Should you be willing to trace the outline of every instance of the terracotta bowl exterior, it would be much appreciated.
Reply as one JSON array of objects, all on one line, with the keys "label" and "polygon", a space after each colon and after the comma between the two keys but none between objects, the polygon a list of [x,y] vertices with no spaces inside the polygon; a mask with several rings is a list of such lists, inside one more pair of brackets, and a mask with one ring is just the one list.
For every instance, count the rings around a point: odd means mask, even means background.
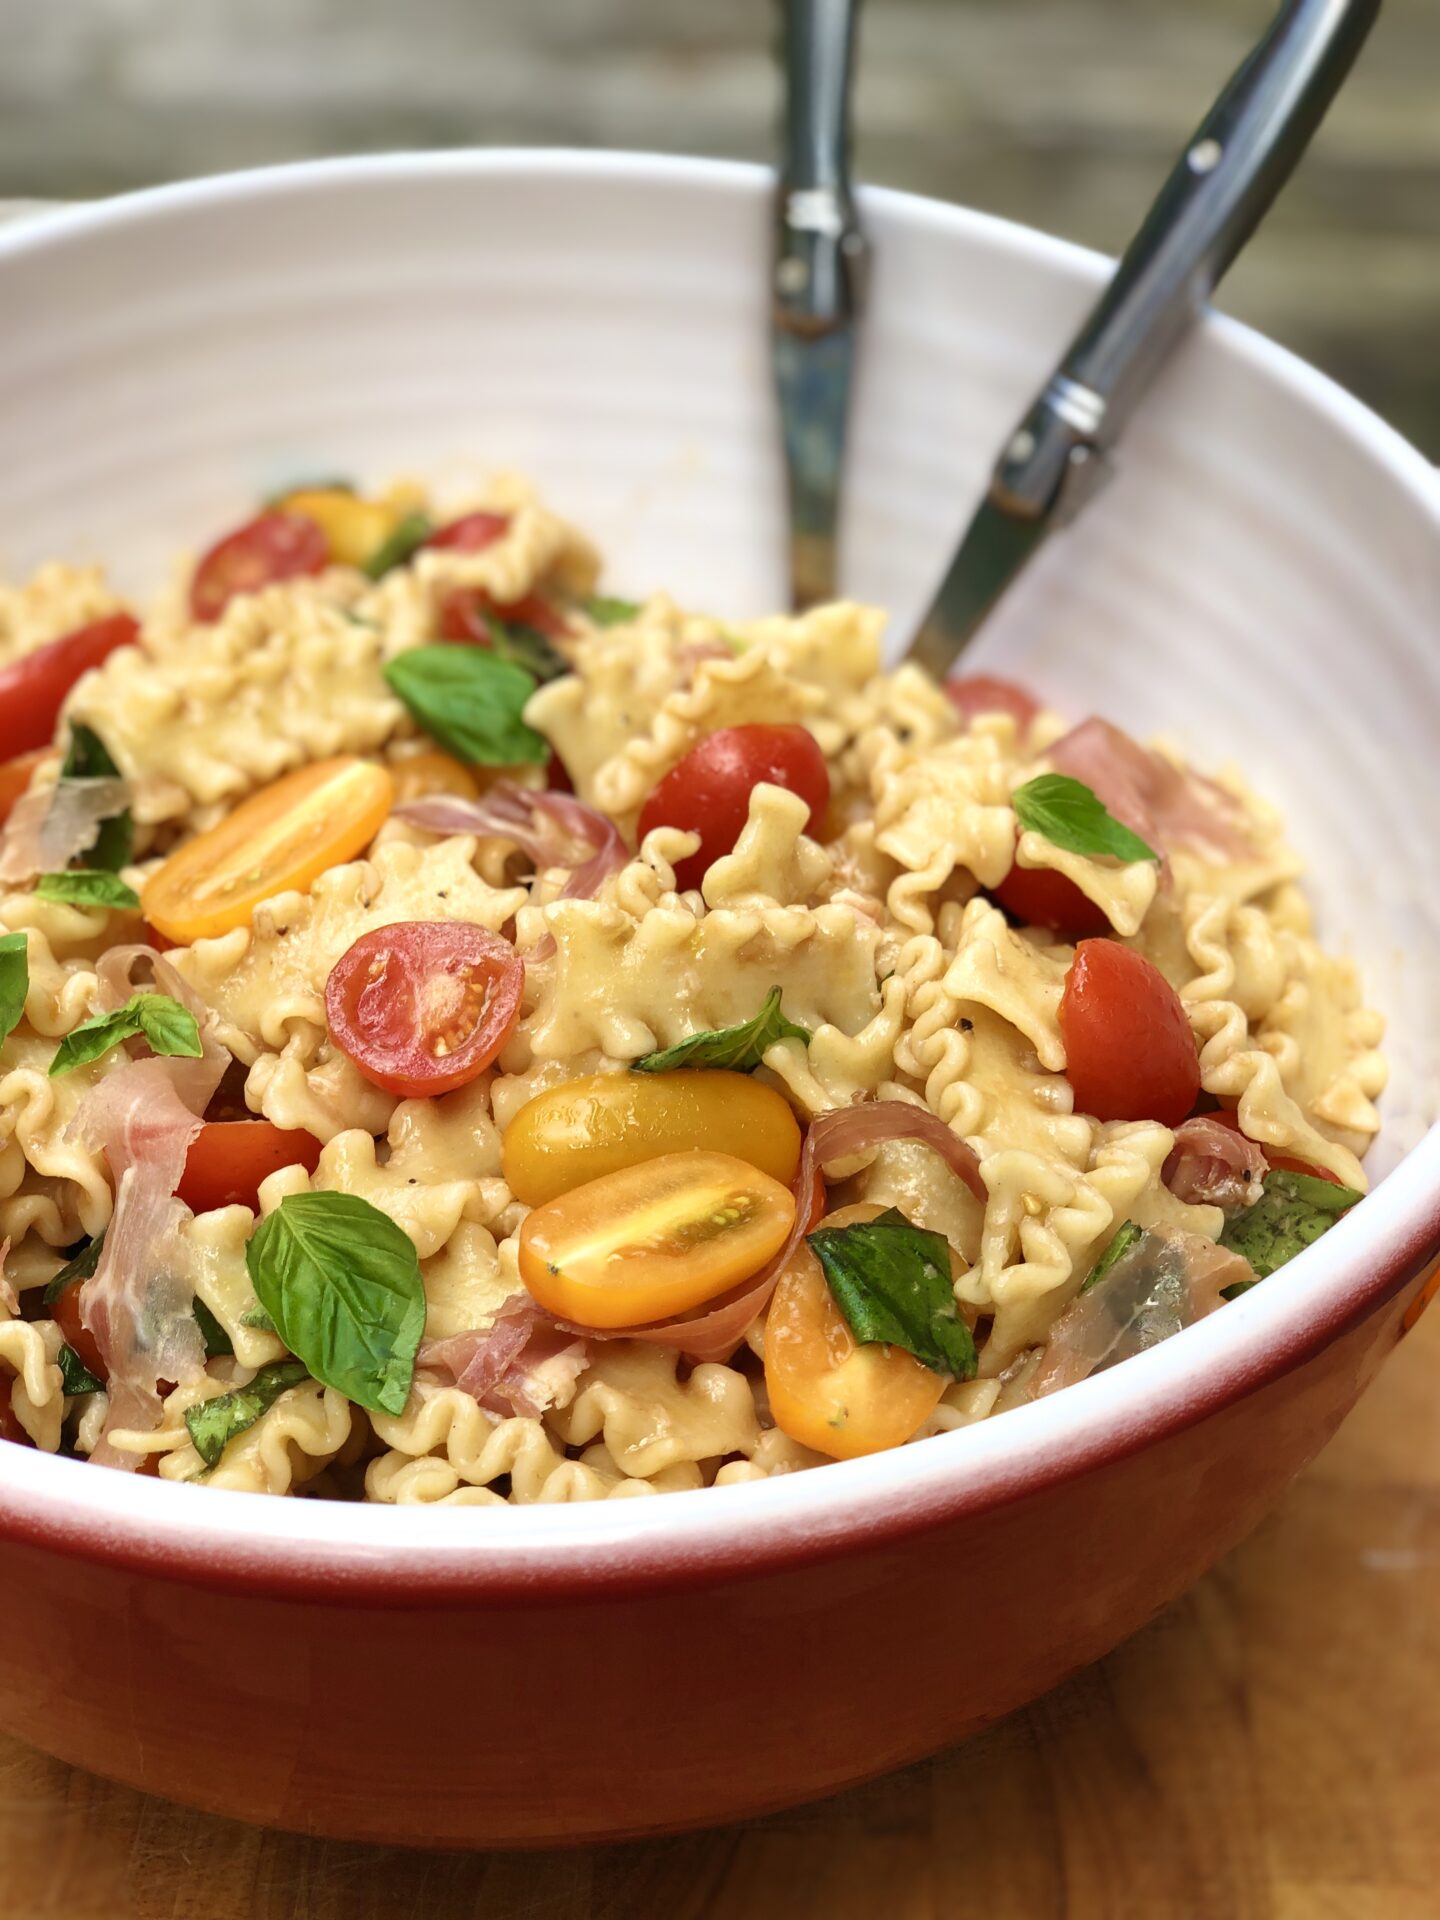
[{"label": "terracotta bowl exterior", "polygon": [[[1422,460],[1327,382],[1237,327],[1210,321],[1173,364],[1126,449],[1122,477],[988,630],[980,657],[1031,678],[1060,705],[1174,733],[1204,759],[1233,754],[1288,811],[1313,868],[1326,937],[1351,944],[1391,1022],[1395,1075],[1370,1198],[1281,1275],[1174,1341],[1051,1400],[907,1450],[762,1484],[603,1505],[496,1510],[342,1508],[169,1486],[0,1447],[0,1725],[64,1758],[167,1796],[253,1821],[354,1838],[467,1847],[600,1840],[723,1821],[830,1791],[974,1732],[1117,1644],[1237,1542],[1329,1438],[1414,1314],[1440,1255],[1440,1051],[1432,1009],[1440,926],[1424,885],[1440,803],[1433,746],[1440,720],[1440,501]],[[0,573],[54,557],[105,558],[142,585],[175,547],[234,521],[264,486],[305,472],[522,466],[607,545],[615,591],[660,583],[692,603],[739,615],[781,603],[780,496],[763,336],[768,183],[751,169],[639,158],[492,154],[335,163],[193,184],[48,219],[1,240]],[[964,211],[876,192],[865,203],[878,263],[855,416],[845,569],[854,590],[912,615],[923,602],[999,437],[1094,289],[1101,262]]]}]

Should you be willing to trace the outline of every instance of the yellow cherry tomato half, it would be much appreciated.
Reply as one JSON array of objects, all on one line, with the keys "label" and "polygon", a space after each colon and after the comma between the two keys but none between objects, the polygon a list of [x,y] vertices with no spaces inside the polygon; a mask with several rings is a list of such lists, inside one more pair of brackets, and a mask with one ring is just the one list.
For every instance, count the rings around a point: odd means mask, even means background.
[{"label": "yellow cherry tomato half", "polygon": [[394,784],[395,805],[439,794],[475,799],[479,797],[481,787],[474,774],[480,769],[472,769],[442,750],[429,750],[392,761],[388,767]]},{"label": "yellow cherry tomato half", "polygon": [[360,568],[384,542],[403,516],[403,509],[389,501],[368,499],[341,488],[304,488],[295,490],[276,503],[278,510],[304,517],[320,528],[328,544],[332,562]]},{"label": "yellow cherry tomato half", "polygon": [[[803,1241],[783,1270],[771,1300],[764,1332],[765,1375],[771,1414],[777,1426],[798,1443],[839,1460],[894,1448],[909,1440],[930,1417],[950,1381],[898,1347],[858,1343],[834,1299],[816,1255]],[[829,1228],[875,1218],[883,1209],[871,1204],[838,1209],[821,1223]]]},{"label": "yellow cherry tomato half", "polygon": [[308,888],[323,871],[358,855],[382,825],[393,804],[393,783],[384,768],[352,757],[339,757],[304,767],[252,795],[214,827],[181,846],[144,884],[141,903],[146,920],[171,940],[184,945],[247,924],[256,905],[280,892]]},{"label": "yellow cherry tomato half", "polygon": [[635,1326],[680,1314],[721,1294],[759,1271],[780,1249],[789,1233],[796,1204],[787,1187],[729,1153],[690,1151],[667,1154],[590,1181],[528,1214],[522,1226],[519,1245],[519,1273],[533,1297],[556,1317],[605,1330]]},{"label": "yellow cherry tomato half", "polygon": [[574,1080],[532,1099],[512,1118],[502,1141],[502,1171],[512,1193],[528,1206],[541,1206],[585,1183],[667,1154],[702,1148],[733,1155],[788,1187],[795,1177],[801,1149],[800,1129],[787,1102],[778,1092],[744,1075],[724,1070],[679,1070],[660,1074],[622,1073],[594,1075]]}]

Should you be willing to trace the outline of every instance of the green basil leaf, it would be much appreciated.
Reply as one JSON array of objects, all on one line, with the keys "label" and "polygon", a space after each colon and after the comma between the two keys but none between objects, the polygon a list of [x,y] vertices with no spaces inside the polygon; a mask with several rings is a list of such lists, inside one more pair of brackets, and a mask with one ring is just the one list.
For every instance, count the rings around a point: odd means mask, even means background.
[{"label": "green basil leaf", "polygon": [[858,1342],[897,1345],[937,1372],[965,1381],[975,1376],[978,1360],[973,1337],[957,1306],[952,1283],[949,1246],[943,1235],[913,1226],[893,1207],[871,1221],[838,1228],[820,1228],[806,1237],[819,1260],[832,1294]]},{"label": "green basil leaf", "polygon": [[633,621],[642,611],[642,604],[618,598],[598,595],[589,598],[584,604],[584,609],[590,619],[597,625],[604,628]]},{"label": "green basil leaf", "polygon": [[1248,1280],[1235,1282],[1221,1289],[1220,1294],[1222,1299],[1229,1301],[1237,1298],[1258,1284],[1258,1280]]},{"label": "green basil leaf", "polygon": [[54,1077],[97,1059],[129,1038],[143,1037],[155,1054],[170,1057],[200,1057],[203,1051],[195,1016],[171,996],[151,992],[136,994],[123,1008],[90,1018],[62,1040],[48,1071]]},{"label": "green basil leaf", "polygon": [[750,1020],[727,1028],[698,1033],[666,1049],[650,1053],[633,1063],[633,1071],[656,1073],[685,1067],[725,1069],[748,1073],[761,1064],[766,1050],[778,1041],[795,1037],[808,1045],[812,1036],[808,1029],[787,1019],[781,1011],[782,988],[778,985],[772,988],[758,1013]]},{"label": "green basil leaf", "polygon": [[492,614],[485,614],[485,621],[497,654],[532,674],[538,682],[547,682],[572,671],[571,664],[542,633],[529,625],[505,622]]},{"label": "green basil leaf", "polygon": [[95,1236],[58,1271],[47,1284],[42,1295],[42,1304],[52,1305],[70,1285],[92,1277],[97,1269],[104,1244],[105,1234],[103,1230]]},{"label": "green basil leaf", "polygon": [[98,906],[110,909],[137,909],[140,903],[138,895],[114,873],[97,869],[73,868],[63,872],[42,874],[36,882],[34,892],[38,897],[85,906]]},{"label": "green basil leaf", "polygon": [[423,1282],[414,1242],[389,1217],[363,1198],[331,1190],[291,1195],[257,1227],[247,1247],[247,1266],[258,1298],[287,1347],[307,1364],[310,1374],[368,1410],[401,1414],[407,1401],[426,1312]]},{"label": "green basil leaf", "polygon": [[1127,1221],[1118,1229],[1101,1254],[1082,1284],[1080,1291],[1085,1292],[1101,1282],[1110,1272],[1116,1264],[1143,1236],[1143,1229],[1131,1221]]},{"label": "green basil leaf", "polygon": [[434,531],[434,522],[424,512],[414,512],[403,517],[364,563],[362,569],[371,580],[378,580],[389,571],[408,562]]},{"label": "green basil leaf", "polygon": [[234,1352],[233,1344],[228,1334],[209,1307],[197,1296],[194,1301],[193,1312],[201,1333],[207,1359],[232,1356]]},{"label": "green basil leaf", "polygon": [[1010,800],[1022,829],[1040,834],[1058,848],[1086,856],[1111,856],[1127,863],[1142,860],[1159,861],[1160,857],[1144,840],[1111,815],[1094,792],[1081,782],[1063,774],[1047,773],[1036,777],[1013,792]]},{"label": "green basil leaf", "polygon": [[19,1022],[24,1013],[29,984],[27,935],[23,930],[0,935],[0,1041],[9,1036]]},{"label": "green basil leaf", "polygon": [[208,1469],[217,1466],[228,1443],[255,1425],[284,1392],[309,1378],[305,1366],[297,1361],[284,1361],[262,1367],[249,1385],[199,1403],[186,1411],[184,1418],[194,1446]]},{"label": "green basil leaf", "polygon": [[65,1396],[75,1397],[103,1390],[104,1383],[91,1373],[74,1349],[67,1344],[62,1345],[59,1356],[59,1363],[62,1374]]},{"label": "green basil leaf", "polygon": [[[84,723],[72,722],[67,752],[60,774],[61,782],[72,779],[120,778],[120,770],[98,735]],[[101,823],[98,835],[87,856],[90,868],[115,872],[132,861],[134,848],[133,817],[128,807]]]},{"label": "green basil leaf", "polygon": [[402,652],[384,666],[384,678],[422,728],[457,757],[472,764],[492,765],[543,764],[550,758],[550,746],[543,736],[523,723],[523,709],[537,686],[533,675],[485,647],[444,643],[422,646]]},{"label": "green basil leaf", "polygon": [[1282,1169],[1273,1169],[1264,1176],[1262,1199],[1230,1220],[1220,1238],[1220,1245],[1243,1256],[1262,1280],[1323,1235],[1339,1217],[1363,1197],[1357,1190],[1320,1178]]}]

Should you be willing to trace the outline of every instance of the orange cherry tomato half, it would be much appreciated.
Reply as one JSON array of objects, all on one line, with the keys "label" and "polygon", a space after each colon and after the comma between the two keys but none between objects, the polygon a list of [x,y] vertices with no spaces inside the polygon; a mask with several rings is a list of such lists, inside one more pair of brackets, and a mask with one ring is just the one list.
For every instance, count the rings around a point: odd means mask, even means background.
[{"label": "orange cherry tomato half", "polygon": [[1023,868],[1017,864],[993,891],[995,900],[1022,925],[1049,928],[1069,940],[1102,935],[1111,930],[1104,910],[1088,898],[1072,880],[1055,870]]},{"label": "orange cherry tomato half", "polygon": [[794,1180],[801,1151],[800,1127],[782,1094],[746,1075],[718,1069],[694,1069],[655,1074],[625,1072],[582,1076],[534,1097],[513,1116],[502,1141],[502,1172],[513,1195],[528,1206],[541,1206],[582,1185],[640,1163],[688,1149],[715,1149],[752,1165],[787,1187]]},{"label": "orange cherry tomato half", "polygon": [[1016,683],[994,676],[978,674],[947,680],[944,684],[945,692],[967,722],[983,714],[998,712],[1009,713],[1023,733],[1041,709],[1040,704],[1026,689]]},{"label": "orange cherry tomato half", "polygon": [[269,510],[219,541],[201,558],[192,581],[190,597],[191,613],[198,622],[216,621],[234,596],[254,593],[273,582],[321,573],[330,561],[330,546],[323,529],[313,520],[301,514]]},{"label": "orange cherry tomato half", "polygon": [[533,1297],[553,1315],[582,1325],[608,1329],[636,1326],[682,1313],[725,1292],[758,1272],[782,1248],[793,1221],[796,1201],[787,1187],[730,1154],[694,1150],[667,1154],[590,1181],[528,1214],[520,1231],[519,1273]]},{"label": "orange cherry tomato half", "polygon": [[[831,1293],[818,1260],[807,1244],[801,1243],[783,1269],[770,1303],[764,1330],[765,1375],[771,1414],[779,1428],[801,1444],[840,1460],[884,1450],[906,1443],[932,1414],[950,1381],[901,1349],[857,1341]],[[840,1227],[876,1217],[883,1209],[871,1204],[838,1209],[823,1224]]]},{"label": "orange cherry tomato half", "polygon": [[0,760],[8,760],[50,744],[62,705],[75,683],[120,647],[134,643],[139,631],[138,622],[129,613],[117,612],[67,633],[0,669]]},{"label": "orange cherry tomato half", "polygon": [[493,1062],[519,1020],[525,968],[508,941],[480,927],[456,922],[410,922],[378,928],[357,940],[331,970],[324,995],[331,1037],[369,1080],[405,1099],[443,1094],[472,1080]]},{"label": "orange cherry tomato half", "polygon": [[108,1380],[108,1372],[95,1337],[81,1317],[80,1294],[83,1283],[77,1280],[68,1285],[48,1308],[49,1315],[60,1329],[65,1341],[89,1371],[102,1382]]},{"label": "orange cherry tomato half", "polygon": [[1180,998],[1157,968],[1141,955],[1108,939],[1082,940],[1067,975],[1058,1015],[1076,1110],[1104,1121],[1152,1119],[1173,1128],[1190,1115],[1200,1091],[1200,1068],[1195,1040]]},{"label": "orange cherry tomato half", "polygon": [[389,768],[394,787],[396,805],[436,794],[446,794],[468,799],[479,798],[480,786],[475,770],[439,749],[426,751],[391,762]]},{"label": "orange cherry tomato half", "polygon": [[0,1374],[0,1438],[17,1444],[28,1445],[32,1444],[30,1437],[14,1412],[12,1402],[12,1378],[7,1374]]},{"label": "orange cherry tomato half", "polygon": [[238,1203],[258,1212],[260,1183],[272,1173],[297,1163],[313,1174],[318,1164],[322,1143],[304,1129],[283,1129],[261,1118],[206,1121],[188,1151],[177,1195],[195,1214]]},{"label": "orange cherry tomato half", "polygon": [[707,736],[661,779],[645,801],[639,817],[638,838],[661,826],[682,828],[701,835],[701,849],[676,865],[676,883],[681,890],[699,887],[711,862],[732,852],[748,820],[750,794],[756,785],[767,782],[790,790],[810,805],[807,832],[817,834],[830,799],[830,782],[823,755],[813,737],[800,725],[749,724],[717,731]]},{"label": "orange cherry tomato half", "polygon": [[215,826],[182,845],[144,884],[141,907],[147,922],[180,945],[221,934],[248,922],[256,904],[281,892],[309,887],[322,872],[359,854],[386,820],[393,803],[393,782],[385,768],[346,755],[304,767],[253,794]]},{"label": "orange cherry tomato half", "polygon": [[35,770],[48,756],[50,749],[43,747],[0,764],[0,826],[7,820],[15,805],[27,790]]}]

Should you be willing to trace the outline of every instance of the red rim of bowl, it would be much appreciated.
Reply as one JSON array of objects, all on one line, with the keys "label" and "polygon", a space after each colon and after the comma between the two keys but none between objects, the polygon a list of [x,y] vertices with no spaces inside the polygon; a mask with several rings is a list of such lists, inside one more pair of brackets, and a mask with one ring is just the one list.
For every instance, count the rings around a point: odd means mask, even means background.
[{"label": "red rim of bowl", "polygon": [[[1384,1306],[1440,1256],[1440,1128],[1433,1128],[1382,1185],[1284,1273],[1176,1339],[1047,1400],[908,1449],[749,1485],[555,1508],[409,1509],[282,1500],[85,1471],[76,1463],[15,1447],[0,1491],[0,1537],[71,1558],[226,1591],[377,1606],[530,1605],[747,1578],[903,1538],[1060,1484],[1147,1447],[1290,1372]],[[0,265],[41,248],[82,242],[87,233],[224,202],[448,175],[563,175],[578,170],[621,184],[764,196],[771,190],[767,171],[739,164],[620,154],[497,151],[315,162],[195,181],[37,217],[0,236]],[[1285,351],[1233,322],[1213,317],[1204,324],[1227,345],[1320,412],[1428,507],[1440,532],[1440,486],[1420,455],[1351,396]],[[1109,265],[1100,256],[990,216],[873,188],[866,197],[915,222],[973,235],[1099,279]]]}]

